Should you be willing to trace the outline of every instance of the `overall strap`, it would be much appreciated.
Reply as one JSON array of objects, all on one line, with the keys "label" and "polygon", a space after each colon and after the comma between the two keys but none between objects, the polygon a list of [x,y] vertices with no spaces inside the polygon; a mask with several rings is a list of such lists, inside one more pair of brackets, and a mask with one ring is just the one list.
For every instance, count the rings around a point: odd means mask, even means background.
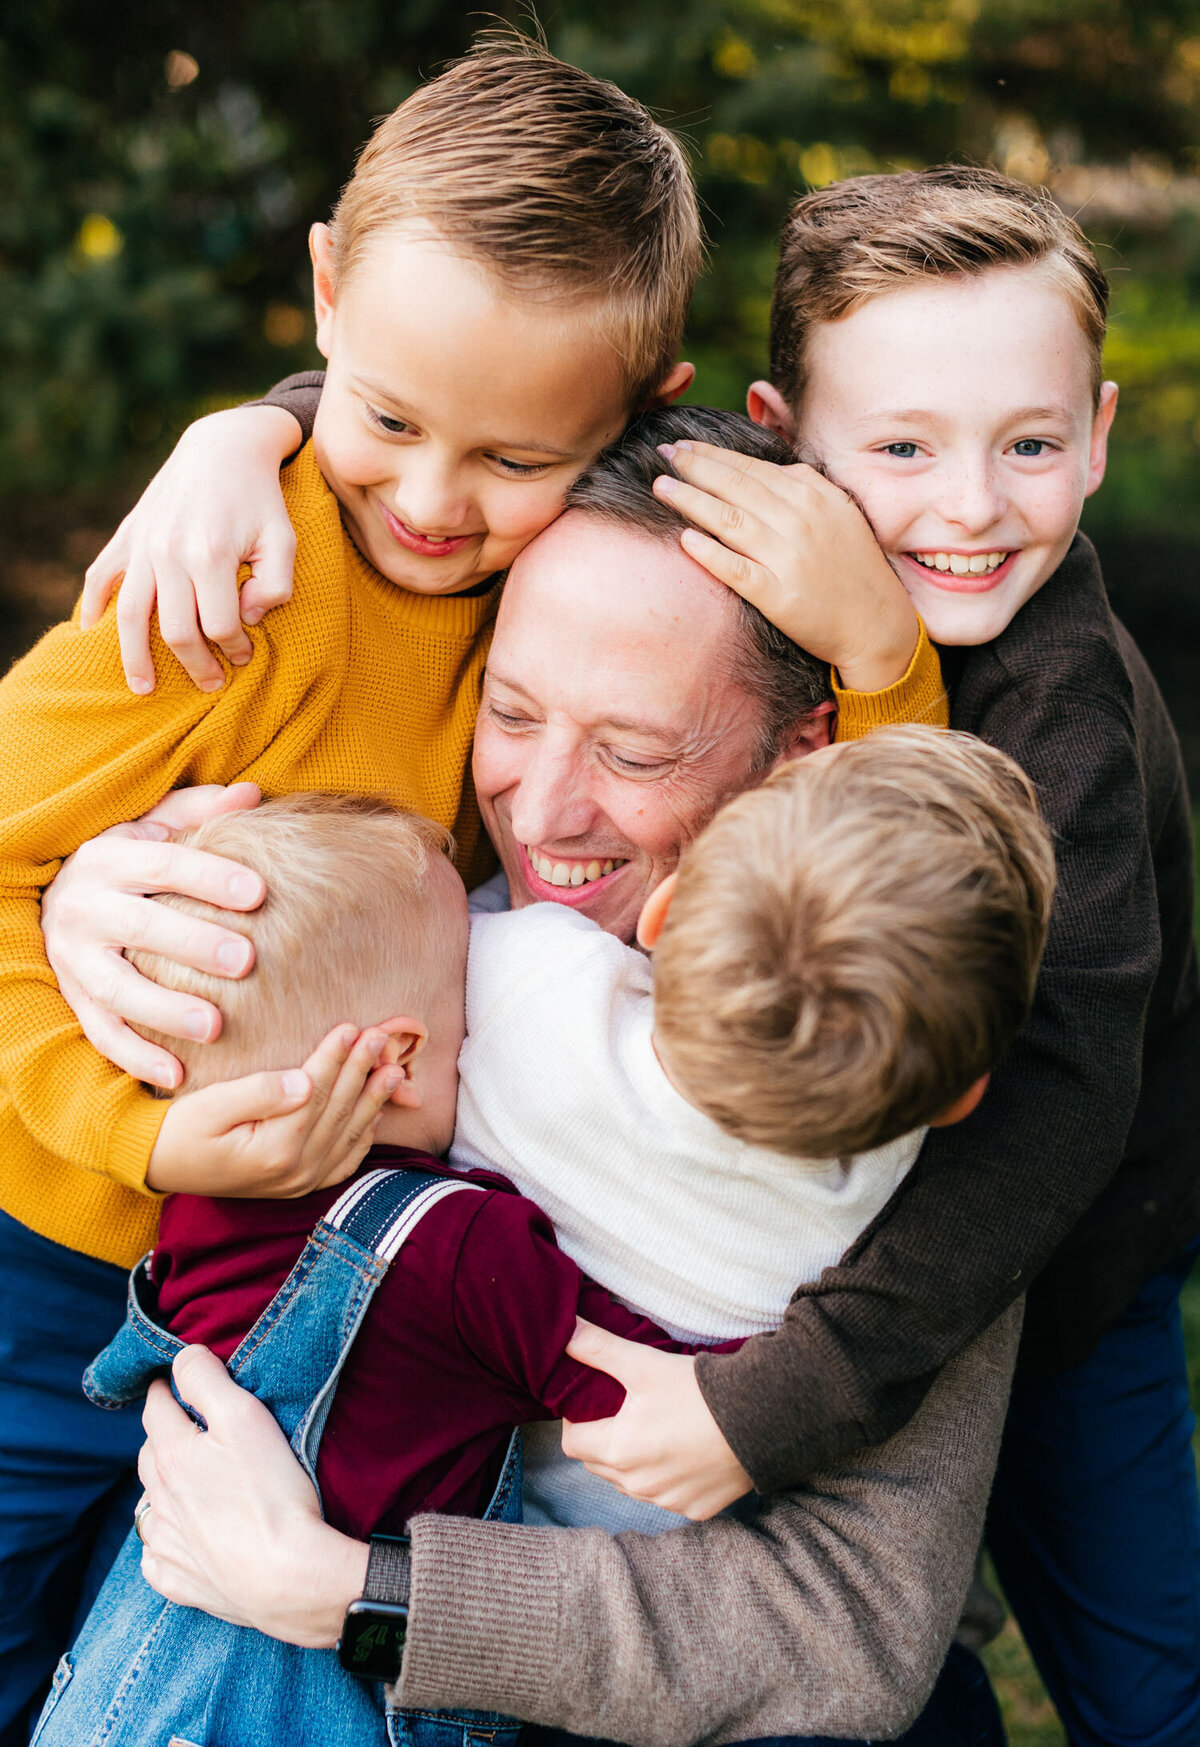
[{"label": "overall strap", "polygon": [[393,1261],[424,1216],[449,1194],[483,1190],[480,1185],[426,1170],[377,1168],[349,1184],[316,1226],[296,1266],[230,1360],[229,1373],[268,1405],[315,1485],[318,1447],[344,1364],[373,1297]]},{"label": "overall strap", "polygon": [[327,1212],[322,1223],[340,1231],[388,1264],[392,1261],[423,1216],[446,1195],[465,1190],[480,1190],[480,1185],[428,1171],[376,1168],[354,1182]]}]

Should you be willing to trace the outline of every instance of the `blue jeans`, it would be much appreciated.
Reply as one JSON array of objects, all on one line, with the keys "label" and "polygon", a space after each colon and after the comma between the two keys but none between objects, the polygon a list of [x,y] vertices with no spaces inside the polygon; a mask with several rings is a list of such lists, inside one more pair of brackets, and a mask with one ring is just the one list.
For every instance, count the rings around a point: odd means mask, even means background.
[{"label": "blue jeans", "polygon": [[0,1747],[25,1747],[55,1664],[90,1605],[125,1536],[138,1490],[134,1463],[143,1437],[138,1407],[109,1415],[89,1403],[80,1389],[83,1370],[95,1351],[114,1335],[125,1314],[126,1272],[48,1241],[0,1211]]},{"label": "blue jeans", "polygon": [[[983,1664],[974,1653],[954,1643],[928,1703],[920,1717],[902,1737],[894,1738],[889,1747],[1005,1747],[1006,1738],[999,1710]],[[614,1747],[611,1743],[571,1736],[566,1732],[528,1725],[521,1736],[521,1747]],[[870,1747],[870,1743],[853,1743],[842,1738],[816,1737],[764,1737],[735,1747]]]},{"label": "blue jeans", "polygon": [[[460,1747],[484,1738],[493,1747],[515,1747],[521,1725],[493,1713],[408,1711],[389,1705],[382,1684],[356,1678],[341,1668],[332,1650],[302,1649],[164,1600],[141,1578],[141,1546],[131,1530],[74,1645],[61,1658],[34,1737],[40,1747],[148,1747],[152,1743],[239,1743],[239,1747],[273,1747],[281,1741],[319,1740],[323,1747],[361,1747],[373,1741],[393,1747]],[[419,1169],[378,1169],[352,1181],[317,1224],[294,1268],[228,1362],[232,1377],[270,1408],[314,1486],[320,1441],[346,1359],[389,1264],[425,1212],[447,1193],[477,1193],[473,1185]],[[153,1377],[167,1373],[182,1344],[159,1320],[154,1283],[144,1260],[131,1275],[128,1312],[117,1334],[87,1369],[83,1384],[92,1400],[117,1411],[142,1397]],[[521,1516],[521,1447],[515,1431],[486,1518],[512,1522]]]},{"label": "blue jeans", "polygon": [[1179,1295],[1196,1248],[1149,1281],[1084,1363],[1014,1390],[989,1517],[988,1543],[1010,1604],[1074,1747],[1195,1747],[1200,1740],[1200,1520]]}]

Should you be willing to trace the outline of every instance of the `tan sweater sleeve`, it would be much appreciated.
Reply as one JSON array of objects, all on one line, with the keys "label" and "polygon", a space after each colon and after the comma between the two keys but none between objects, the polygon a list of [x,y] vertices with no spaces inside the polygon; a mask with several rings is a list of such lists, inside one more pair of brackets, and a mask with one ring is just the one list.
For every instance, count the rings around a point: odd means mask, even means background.
[{"label": "tan sweater sleeve", "polygon": [[91,1049],[61,995],[45,954],[40,925],[40,898],[66,856],[98,831],[143,813],[179,783],[224,780],[234,757],[235,730],[227,709],[230,686],[215,694],[199,693],[153,635],[159,688],[150,697],[135,697],[126,687],[120,663],[115,611],[111,607],[100,627],[84,634],[75,620],[52,629],[0,682],[0,1082],[24,1127],[42,1149],[84,1169],[100,1172],[131,1188],[144,1188],[145,1167],[167,1107]]},{"label": "tan sweater sleeve", "polygon": [[398,1700],[407,1707],[476,1707],[639,1747],[672,1747],[797,1733],[885,1739],[901,1732],[922,1709],[949,1647],[973,1567],[998,1450],[1020,1325],[1018,1304],[945,1367],[911,1422],[887,1442],[769,1503],[748,1523],[726,1517],[653,1536],[490,1524],[429,1514],[412,1522],[412,1604]]},{"label": "tan sweater sleeve", "polygon": [[864,737],[879,727],[897,723],[921,723],[940,728],[949,727],[949,700],[943,680],[938,652],[929,639],[924,624],[920,622],[918,642],[907,671],[895,684],[879,692],[867,693],[842,688],[836,670],[832,673],[832,686],[838,709],[836,740],[840,742]]}]

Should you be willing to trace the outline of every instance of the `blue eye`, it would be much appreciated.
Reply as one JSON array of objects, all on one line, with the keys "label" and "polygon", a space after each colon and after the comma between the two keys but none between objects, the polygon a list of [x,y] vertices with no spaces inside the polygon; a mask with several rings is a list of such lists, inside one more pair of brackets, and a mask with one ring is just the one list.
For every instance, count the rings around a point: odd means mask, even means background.
[{"label": "blue eye", "polygon": [[1049,446],[1044,439],[1022,439],[1013,445],[1014,454],[1023,458],[1038,458]]},{"label": "blue eye", "polygon": [[369,406],[368,411],[371,420],[383,433],[391,435],[399,435],[410,431],[412,427],[404,420],[397,419],[383,413],[377,409]]},{"label": "blue eye", "polygon": [[902,441],[888,444],[884,449],[885,453],[900,459],[910,459],[915,457],[918,452],[916,443],[911,441]]}]

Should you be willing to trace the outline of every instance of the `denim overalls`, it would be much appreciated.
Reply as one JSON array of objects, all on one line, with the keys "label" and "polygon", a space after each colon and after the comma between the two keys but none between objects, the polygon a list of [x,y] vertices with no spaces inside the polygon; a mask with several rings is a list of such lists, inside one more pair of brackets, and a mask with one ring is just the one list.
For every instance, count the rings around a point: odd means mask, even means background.
[{"label": "denim overalls", "polygon": [[[164,1600],[140,1576],[140,1543],[131,1530],[77,1641],[59,1665],[33,1740],[40,1747],[274,1747],[281,1742],[320,1742],[322,1747],[363,1747],[372,1742],[400,1747],[515,1747],[521,1724],[487,1713],[403,1711],[387,1705],[382,1684],[363,1681],[342,1670],[333,1651],[302,1649]],[[346,1356],[389,1264],[426,1211],[447,1194],[477,1191],[476,1185],[418,1170],[376,1170],[354,1181],[316,1226],[291,1274],[229,1360],[229,1374],[269,1407],[315,1486],[317,1451]],[[155,1294],[146,1257],[131,1274],[126,1322],[84,1376],[85,1391],[100,1406],[118,1407],[144,1394],[151,1379],[167,1368],[183,1345],[154,1319]],[[519,1433],[514,1431],[486,1520],[520,1521],[521,1450]]]}]

